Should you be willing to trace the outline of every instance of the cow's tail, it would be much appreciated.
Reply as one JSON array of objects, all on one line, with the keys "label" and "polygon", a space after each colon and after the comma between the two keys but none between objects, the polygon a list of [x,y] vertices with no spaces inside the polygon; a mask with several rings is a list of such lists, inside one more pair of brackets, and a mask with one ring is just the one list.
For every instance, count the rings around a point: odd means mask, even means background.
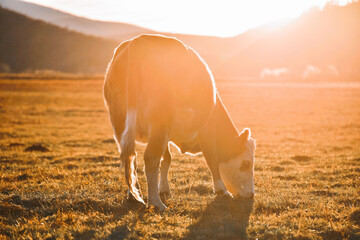
[{"label": "cow's tail", "polygon": [[137,115],[137,105],[139,88],[137,87],[139,86],[138,81],[139,81],[138,72],[136,68],[136,61],[132,58],[136,57],[131,52],[131,41],[127,47],[127,62],[126,85],[126,92],[127,108],[125,124],[125,128],[122,134],[120,143],[121,149],[121,153],[120,157],[125,167],[125,176],[127,184],[129,188],[129,197],[135,198],[136,200],[145,204],[141,193],[136,172],[137,168],[135,146],[136,135]]}]

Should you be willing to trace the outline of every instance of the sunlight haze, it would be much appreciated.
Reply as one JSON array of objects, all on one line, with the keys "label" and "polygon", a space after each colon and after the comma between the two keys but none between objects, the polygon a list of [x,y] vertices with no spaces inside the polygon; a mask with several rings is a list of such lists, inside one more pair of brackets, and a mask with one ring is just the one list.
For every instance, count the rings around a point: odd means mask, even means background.
[{"label": "sunlight haze", "polygon": [[[178,1],[157,0],[153,1],[140,0],[128,1],[106,0],[79,0],[75,1],[61,0],[27,0],[27,2],[31,2],[68,12],[77,15],[93,19],[107,21],[115,21],[129,23],[163,32],[183,33],[201,35],[212,35],[224,37],[236,35],[256,26],[276,21],[289,19],[297,17],[312,7],[323,7],[329,0],[312,0],[294,1],[282,0],[268,1],[264,0],[244,1],[229,0],[223,1],[212,1],[204,0],[192,1],[188,0]],[[339,1],[331,1],[343,5],[351,0],[341,0]]]}]

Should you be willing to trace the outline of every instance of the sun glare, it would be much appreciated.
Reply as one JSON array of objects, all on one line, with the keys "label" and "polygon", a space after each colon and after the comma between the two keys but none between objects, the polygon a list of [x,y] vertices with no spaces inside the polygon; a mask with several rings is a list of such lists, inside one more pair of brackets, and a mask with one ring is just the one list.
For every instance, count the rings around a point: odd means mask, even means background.
[{"label": "sun glare", "polygon": [[[109,21],[119,21],[137,25],[158,31],[182,33],[201,35],[234,36],[251,28],[272,22],[279,22],[279,20],[293,19],[299,16],[305,11],[313,7],[322,7],[330,0],[307,0],[299,1],[277,0],[272,1],[262,0],[245,1],[229,0],[222,1],[206,0],[199,0],[195,1],[189,0],[178,1],[156,0],[152,1],[140,0],[128,1],[106,0],[80,0],[76,1],[58,0],[26,0],[26,1],[48,6],[88,18]],[[341,5],[351,2],[351,0],[333,0],[331,2]]]}]

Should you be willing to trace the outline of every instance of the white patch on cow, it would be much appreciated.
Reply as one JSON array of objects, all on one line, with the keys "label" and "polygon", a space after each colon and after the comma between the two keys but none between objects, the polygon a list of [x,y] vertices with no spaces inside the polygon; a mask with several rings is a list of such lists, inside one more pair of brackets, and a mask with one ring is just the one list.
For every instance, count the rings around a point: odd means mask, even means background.
[{"label": "white patch on cow", "polygon": [[128,109],[126,117],[125,125],[125,129],[122,135],[120,145],[123,150],[124,148],[127,143],[131,141],[135,141],[135,135],[136,121],[137,113],[135,109]]},{"label": "white patch on cow", "polygon": [[[254,178],[253,180],[254,172],[254,164],[255,160],[254,158],[255,144],[255,140],[250,138],[246,144],[246,149],[241,155],[226,162],[220,162],[219,167],[221,177],[227,189],[233,196],[250,197],[254,195]],[[245,169],[243,169],[242,166],[243,164],[249,166]],[[249,164],[244,164],[244,162],[248,163]]]},{"label": "white patch on cow", "polygon": [[[114,133],[113,138],[115,141],[118,148],[118,151],[121,152],[121,148],[120,143],[119,143],[117,138],[115,134]],[[113,126],[113,130],[115,133],[115,129]]]}]

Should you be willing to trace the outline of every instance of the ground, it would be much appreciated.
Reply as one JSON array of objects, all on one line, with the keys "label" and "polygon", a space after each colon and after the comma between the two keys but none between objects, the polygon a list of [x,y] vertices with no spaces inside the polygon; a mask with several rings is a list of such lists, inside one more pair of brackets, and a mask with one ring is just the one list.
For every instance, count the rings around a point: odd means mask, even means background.
[{"label": "ground", "polygon": [[[238,129],[250,127],[257,142],[255,170],[255,201],[233,200],[216,197],[212,190],[211,175],[202,156],[191,156],[181,155],[172,148],[173,160],[170,172],[172,197],[166,201],[168,208],[160,213],[131,204],[126,201],[126,187],[116,145],[112,138],[112,130],[102,97],[102,79],[45,80],[27,79],[0,79],[0,239],[154,239],[309,239],[360,239],[360,85],[342,84],[304,84],[248,83],[217,80],[218,89],[229,112]],[[138,146],[139,168],[138,172],[143,193],[146,197],[146,183],[143,171],[143,146]]]}]

